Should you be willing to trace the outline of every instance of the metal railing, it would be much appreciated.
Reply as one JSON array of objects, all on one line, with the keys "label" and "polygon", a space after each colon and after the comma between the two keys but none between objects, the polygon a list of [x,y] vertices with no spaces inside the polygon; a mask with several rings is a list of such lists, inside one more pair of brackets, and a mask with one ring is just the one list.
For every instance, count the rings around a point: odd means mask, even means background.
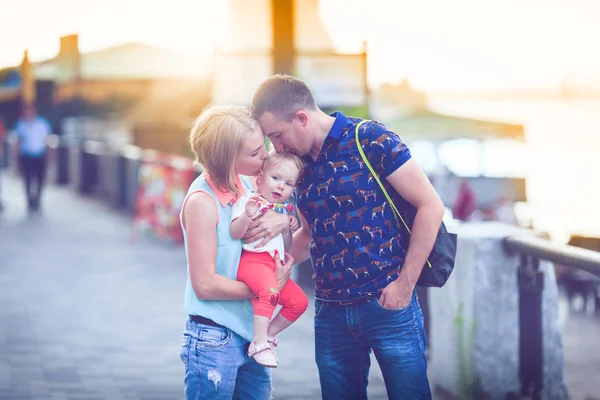
[{"label": "metal railing", "polygon": [[512,236],[504,239],[504,245],[511,252],[520,254],[520,265],[518,273],[519,297],[519,313],[520,351],[519,374],[521,385],[521,395],[530,396],[535,400],[541,399],[543,386],[543,372],[544,360],[543,347],[542,296],[544,288],[544,274],[539,268],[540,260],[546,260],[567,267],[586,271],[600,277],[600,253],[564,244],[559,244],[543,238],[532,236]]}]

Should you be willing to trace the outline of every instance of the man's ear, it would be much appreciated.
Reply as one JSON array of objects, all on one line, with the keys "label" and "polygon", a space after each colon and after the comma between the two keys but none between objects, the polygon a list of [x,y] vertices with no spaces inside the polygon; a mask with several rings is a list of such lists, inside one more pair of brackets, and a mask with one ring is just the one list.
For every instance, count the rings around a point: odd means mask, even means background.
[{"label": "man's ear", "polygon": [[301,109],[297,111],[295,115],[295,119],[298,120],[303,127],[307,126],[308,122],[308,115],[306,111],[302,109]]}]

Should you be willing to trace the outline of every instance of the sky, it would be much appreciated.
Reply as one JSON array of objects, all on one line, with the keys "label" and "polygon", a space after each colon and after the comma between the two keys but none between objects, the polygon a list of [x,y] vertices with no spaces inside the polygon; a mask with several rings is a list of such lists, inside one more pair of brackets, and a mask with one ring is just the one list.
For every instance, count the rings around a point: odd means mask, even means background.
[{"label": "sky", "polygon": [[[368,42],[369,84],[376,85],[386,82],[395,83],[408,78],[415,87],[425,90],[481,90],[555,87],[564,79],[573,84],[600,86],[600,51],[600,0],[424,0],[320,0],[320,15],[338,51],[350,52],[360,47],[364,40]],[[16,65],[20,62],[24,49],[29,48],[32,61],[53,57],[58,49],[58,38],[62,35],[78,32],[80,36],[80,49],[84,52],[124,42],[139,42],[189,53],[201,58],[210,55],[226,31],[228,0],[101,0],[0,0],[0,66]]]}]

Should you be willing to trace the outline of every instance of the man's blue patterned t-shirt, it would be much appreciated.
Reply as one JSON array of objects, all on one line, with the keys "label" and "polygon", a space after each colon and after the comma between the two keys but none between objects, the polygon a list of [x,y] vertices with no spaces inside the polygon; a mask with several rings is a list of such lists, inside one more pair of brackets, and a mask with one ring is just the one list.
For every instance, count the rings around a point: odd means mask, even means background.
[{"label": "man's blue patterned t-shirt", "polygon": [[[306,167],[302,183],[298,187],[298,208],[309,224],[312,241],[310,248],[316,286],[316,298],[328,301],[346,301],[369,295],[378,295],[389,283],[397,278],[405,258],[408,233],[397,225],[393,212],[386,199],[358,152],[355,136],[356,125],[363,120],[357,118],[347,117],[339,112],[333,115],[336,119],[315,162],[310,156],[305,157]],[[398,195],[385,178],[400,167],[412,157],[409,150],[397,135],[377,121],[367,121],[359,129],[359,138],[365,154],[393,200],[397,204]]]}]

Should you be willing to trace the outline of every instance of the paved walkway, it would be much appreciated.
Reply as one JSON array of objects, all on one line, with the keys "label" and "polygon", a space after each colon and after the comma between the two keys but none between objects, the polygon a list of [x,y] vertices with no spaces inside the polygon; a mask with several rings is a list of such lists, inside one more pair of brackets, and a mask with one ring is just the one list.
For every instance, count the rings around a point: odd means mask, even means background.
[{"label": "paved walkway", "polygon": [[[131,219],[111,210],[102,203],[77,196],[68,188],[48,187],[41,215],[28,217],[20,184],[15,178],[4,175],[2,193],[6,208],[0,219],[0,399],[107,399],[183,399],[183,368],[179,354],[184,317],[183,308],[183,293],[185,281],[185,257],[182,247],[146,239],[131,243]],[[312,319],[313,312],[310,308],[299,321],[280,336],[280,366],[274,372],[275,399],[320,399],[319,383],[314,358]],[[380,372],[374,365],[369,398],[380,399],[387,398]]]},{"label": "paved walkway", "polygon": [[[570,398],[574,400],[600,400],[600,312],[596,313],[595,317],[589,317],[580,312],[575,312],[571,311],[567,321],[563,328],[563,343],[565,354],[565,371],[567,384]],[[567,301],[563,298],[563,302]]]},{"label": "paved walkway", "polygon": [[[183,292],[185,281],[185,259],[182,247],[146,239],[133,243],[130,218],[115,212],[102,203],[74,195],[70,188],[48,187],[42,215],[27,216],[20,182],[4,174],[1,194],[7,208],[0,216],[0,399],[88,399],[118,400],[123,399],[182,399],[183,367],[178,357],[184,318],[183,307]],[[318,378],[314,359],[312,305],[301,319],[281,335],[280,367],[274,370],[275,399],[320,399]],[[600,398],[600,386],[598,382],[600,319],[570,315],[564,327],[564,339],[567,379],[572,400]],[[385,390],[380,370],[373,361],[369,391],[369,399],[386,399]]]}]

